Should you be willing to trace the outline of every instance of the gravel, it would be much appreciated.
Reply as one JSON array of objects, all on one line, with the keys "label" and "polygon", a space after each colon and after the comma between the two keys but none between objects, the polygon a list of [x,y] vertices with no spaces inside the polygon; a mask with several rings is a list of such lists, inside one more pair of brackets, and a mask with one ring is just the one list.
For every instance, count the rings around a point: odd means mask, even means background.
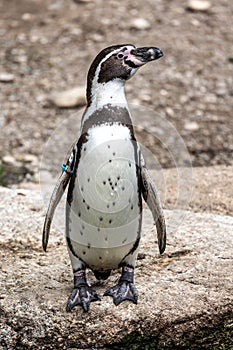
[{"label": "gravel", "polygon": [[[0,118],[1,131],[0,140],[0,158],[6,155],[12,155],[16,158],[21,154],[32,154],[40,158],[44,145],[57,127],[75,112],[70,109],[62,110],[46,104],[43,97],[68,90],[76,86],[85,86],[88,68],[93,59],[101,49],[111,44],[131,42],[139,46],[151,45],[160,47],[164,52],[164,56],[161,60],[143,67],[127,85],[127,97],[129,102],[150,110],[154,113],[144,131],[143,114],[136,123],[141,129],[141,138],[152,153],[156,155],[162,167],[174,167],[173,160],[166,153],[166,145],[161,144],[157,138],[148,138],[147,133],[153,127],[159,127],[160,119],[164,118],[173,125],[184,141],[194,166],[227,165],[231,164],[233,152],[232,85],[232,46],[233,32],[230,16],[233,4],[223,0],[213,3],[208,11],[189,11],[187,7],[188,1],[173,2],[159,1],[155,3],[145,0],[142,7],[129,0],[119,3],[115,1],[107,2],[102,0],[73,2],[69,1],[36,0],[32,2],[23,0],[13,5],[6,0],[0,0],[1,17],[0,44],[1,71],[15,78],[9,83],[0,82],[1,93],[0,98],[1,107]],[[138,26],[145,29],[131,28],[132,21]]]}]

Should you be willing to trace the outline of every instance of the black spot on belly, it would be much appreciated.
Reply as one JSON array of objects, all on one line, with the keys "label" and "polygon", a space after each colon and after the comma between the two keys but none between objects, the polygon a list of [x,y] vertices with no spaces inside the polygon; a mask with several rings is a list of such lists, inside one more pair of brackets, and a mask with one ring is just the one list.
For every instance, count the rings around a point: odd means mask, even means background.
[{"label": "black spot on belly", "polygon": [[103,217],[99,217],[99,220],[102,221],[103,221]]},{"label": "black spot on belly", "polygon": [[116,154],[117,153],[113,152],[112,155],[115,156]]},{"label": "black spot on belly", "polygon": [[131,208],[132,211],[134,207],[132,203]]},{"label": "black spot on belly", "polygon": [[113,223],[112,222],[112,219],[109,219],[109,224]]},{"label": "black spot on belly", "polygon": [[80,218],[81,216],[81,212],[79,210],[78,215]]},{"label": "black spot on belly", "polygon": [[89,242],[87,246],[88,248],[89,250],[91,248],[91,244]]},{"label": "black spot on belly", "polygon": [[100,228],[98,226],[97,231],[100,232]]},{"label": "black spot on belly", "polygon": [[122,244],[126,243],[127,239],[126,237],[122,242]]},{"label": "black spot on belly", "polygon": [[83,236],[83,232],[81,231],[80,230],[80,235]]},{"label": "black spot on belly", "polygon": [[103,181],[103,185],[106,185],[106,181]]},{"label": "black spot on belly", "polygon": [[85,255],[86,253],[86,251],[83,251],[82,254]]},{"label": "black spot on belly", "polygon": [[125,187],[122,187],[122,191],[126,190],[125,189]]},{"label": "black spot on belly", "polygon": [[88,178],[87,181],[90,182],[90,178]]},{"label": "black spot on belly", "polygon": [[89,204],[88,206],[87,204],[87,210],[91,209],[90,208]]},{"label": "black spot on belly", "polygon": [[118,174],[117,180],[119,181],[120,180],[120,176]]},{"label": "black spot on belly", "polygon": [[109,159],[109,163],[113,162],[111,161],[113,160]]},{"label": "black spot on belly", "polygon": [[83,223],[82,225],[82,229],[84,230],[85,229],[85,225]]}]

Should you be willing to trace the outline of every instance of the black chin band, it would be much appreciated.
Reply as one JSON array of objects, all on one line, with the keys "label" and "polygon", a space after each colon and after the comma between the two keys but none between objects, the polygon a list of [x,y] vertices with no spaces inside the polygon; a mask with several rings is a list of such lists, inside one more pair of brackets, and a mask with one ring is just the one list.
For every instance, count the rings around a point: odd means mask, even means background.
[{"label": "black chin band", "polygon": [[133,62],[129,60],[125,60],[125,65],[126,63],[129,67],[133,68],[137,68],[140,66],[138,66]]}]

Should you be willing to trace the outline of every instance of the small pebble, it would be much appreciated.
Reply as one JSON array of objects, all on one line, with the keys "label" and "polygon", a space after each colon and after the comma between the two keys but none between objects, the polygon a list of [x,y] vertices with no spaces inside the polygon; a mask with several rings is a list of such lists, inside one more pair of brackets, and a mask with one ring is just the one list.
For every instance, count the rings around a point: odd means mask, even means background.
[{"label": "small pebble", "polygon": [[222,97],[226,95],[227,95],[227,90],[223,88],[220,88],[216,90],[216,95],[220,97]]},{"label": "small pebble", "polygon": [[35,16],[33,14],[29,13],[24,13],[21,18],[22,18],[23,21],[29,21],[33,20]]},{"label": "small pebble", "polygon": [[2,159],[3,163],[4,163],[8,165],[15,165],[16,161],[14,157],[10,155],[5,155],[5,157],[4,155]]},{"label": "small pebble", "polygon": [[196,27],[199,27],[200,25],[200,21],[199,21],[195,18],[194,17],[191,21],[191,24]]},{"label": "small pebble", "polygon": [[86,91],[85,87],[75,87],[77,88],[70,89],[66,91],[58,93],[55,93],[48,97],[47,100],[56,106],[60,108],[68,108],[80,106],[84,106],[86,103]]},{"label": "small pebble", "polygon": [[189,99],[189,96],[185,95],[181,95],[179,99],[181,104],[185,104]]},{"label": "small pebble", "polygon": [[39,164],[39,160],[38,157],[32,154],[21,154],[18,158],[17,156],[17,160],[23,163],[28,163],[32,164],[36,166]]},{"label": "small pebble", "polygon": [[189,0],[187,4],[187,9],[193,11],[206,11],[210,9],[211,5],[212,4],[208,1],[202,0],[204,1],[200,0]]},{"label": "small pebble", "polygon": [[224,81],[219,81],[216,85],[216,95],[221,97],[227,95],[227,89],[226,85]]},{"label": "small pebble", "polygon": [[132,22],[129,23],[129,27],[132,29],[141,30],[145,30],[150,28],[151,26],[151,25],[148,20],[147,20],[143,18],[136,18],[130,21]]},{"label": "small pebble", "polygon": [[104,37],[101,35],[97,33],[93,33],[90,37],[90,39],[94,41],[95,42],[103,42],[104,41]]},{"label": "small pebble", "polygon": [[195,131],[199,130],[199,127],[198,123],[194,122],[186,122],[184,126],[185,130],[191,131]]},{"label": "small pebble", "polygon": [[13,74],[9,73],[0,73],[0,82],[9,83],[13,82],[15,77],[14,76]]},{"label": "small pebble", "polygon": [[168,91],[164,89],[162,89],[161,88],[160,93],[162,96],[167,96],[168,95]]},{"label": "small pebble", "polygon": [[167,108],[165,109],[168,116],[173,117],[174,117],[175,114],[173,109],[169,107],[165,107]]}]

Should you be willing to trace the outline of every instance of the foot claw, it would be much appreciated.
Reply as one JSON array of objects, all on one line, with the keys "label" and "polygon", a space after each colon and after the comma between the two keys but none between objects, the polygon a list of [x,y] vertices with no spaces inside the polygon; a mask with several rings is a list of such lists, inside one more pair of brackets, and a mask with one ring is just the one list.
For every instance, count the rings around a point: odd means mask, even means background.
[{"label": "foot claw", "polygon": [[76,306],[81,305],[84,311],[84,312],[88,312],[91,301],[92,302],[100,300],[100,298],[98,294],[95,290],[93,290],[87,285],[83,285],[75,288],[73,290],[70,296],[69,296],[66,308],[66,311],[69,312]]},{"label": "foot claw", "polygon": [[113,301],[116,306],[118,306],[122,301],[127,300],[131,301],[135,304],[137,304],[138,297],[138,293],[136,288],[133,283],[125,281],[123,281],[118,284],[110,288],[105,291],[104,296],[109,296],[113,297]]}]

